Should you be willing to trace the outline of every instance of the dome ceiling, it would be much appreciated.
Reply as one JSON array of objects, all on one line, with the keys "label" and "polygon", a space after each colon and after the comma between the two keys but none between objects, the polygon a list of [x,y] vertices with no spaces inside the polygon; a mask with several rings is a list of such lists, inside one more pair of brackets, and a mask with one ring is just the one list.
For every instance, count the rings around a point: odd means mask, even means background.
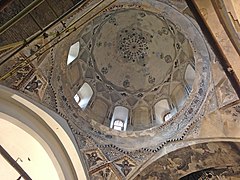
[{"label": "dome ceiling", "polygon": [[[69,13],[44,32],[43,36],[39,36],[16,49],[13,56],[4,58],[1,74],[4,80],[1,84],[18,90],[19,92],[3,87],[4,91],[14,93],[10,98],[4,97],[11,105],[10,111],[20,110],[22,103],[30,108],[42,110],[36,114],[44,118],[55,120],[53,130],[58,136],[60,131],[56,123],[64,128],[80,154],[79,158],[72,162],[75,168],[77,160],[82,162],[88,173],[90,179],[100,179],[104,178],[117,179],[151,178],[153,174],[157,176],[175,174],[177,169],[183,164],[187,156],[182,158],[183,163],[173,157],[169,165],[170,169],[166,169],[161,162],[165,154],[178,156],[175,150],[188,145],[207,142],[211,139],[201,139],[207,137],[237,136],[238,132],[235,126],[239,108],[239,104],[232,103],[237,99],[231,85],[218,63],[222,56],[211,50],[217,50],[216,45],[208,44],[206,40],[212,39],[203,34],[196,20],[191,11],[193,6],[187,6],[186,1],[170,0],[90,0]],[[195,171],[194,175],[198,174],[199,166],[194,170],[190,169],[184,173],[180,170],[181,177],[192,177],[186,175]],[[224,123],[233,117],[233,122],[229,121],[227,131]],[[16,101],[16,109],[12,105],[12,100]],[[227,139],[215,138],[216,142]],[[177,166],[171,166],[173,160]],[[225,108],[228,103],[230,107]],[[3,106],[6,110],[10,108]],[[70,157],[72,151],[70,146]]]},{"label": "dome ceiling", "polygon": [[[86,165],[90,178],[97,179],[105,177],[124,179],[133,179],[142,170],[141,176],[150,175],[148,169],[157,169],[150,165],[160,155],[194,142],[180,141],[191,139],[195,137],[213,135],[213,131],[222,134],[211,120],[222,122],[221,118],[226,119],[224,115],[219,118],[214,116],[203,118],[208,113],[230,102],[228,97],[232,96],[230,87],[219,67],[215,66],[218,58],[211,50],[189,8],[185,1],[165,0],[123,0],[103,1],[94,0],[78,8],[66,16],[55,26],[46,31],[43,36],[30,43],[3,66],[3,73],[13,69],[20,68],[3,84],[16,88],[42,104],[41,108],[52,115],[52,111],[57,122],[67,122],[75,138],[78,147]],[[231,111],[227,109],[229,117],[235,114],[235,110]],[[208,128],[209,122],[214,126],[213,130]],[[220,108],[220,113],[226,111]]]},{"label": "dome ceiling", "polygon": [[[125,90],[131,94],[145,92],[151,90],[155,87],[164,83],[173,69],[173,62],[177,63],[180,53],[185,58],[180,60],[184,61],[193,58],[189,42],[176,26],[176,25],[162,16],[148,11],[133,9],[126,10],[120,10],[101,16],[101,22],[94,35],[93,42],[92,57],[95,63],[95,67],[105,82],[119,90]],[[86,27],[83,32],[84,35],[88,29]]]},{"label": "dome ceiling", "polygon": [[[115,106],[121,106],[126,108],[130,111],[126,116],[131,121],[128,126],[128,130],[140,130],[154,126],[163,123],[165,115],[169,114],[169,119],[179,110],[184,103],[191,90],[195,75],[195,63],[192,46],[182,31],[181,24],[176,24],[162,13],[157,13],[148,9],[132,8],[118,8],[104,13],[92,20],[80,30],[78,35],[79,39],[70,49],[76,46],[76,60],[80,66],[75,74],[71,70],[67,72],[71,79],[79,79],[72,90],[72,96],[80,106],[79,111],[86,109],[87,116],[109,127],[113,112]],[[81,87],[85,82],[85,86],[90,86],[85,91],[93,91],[93,97],[87,95]],[[186,73],[188,65],[192,68],[192,72],[187,79]],[[90,105],[84,103],[80,99],[88,99]],[[71,69],[77,63],[71,63],[70,65]],[[162,100],[167,101],[157,105],[155,105]],[[69,50],[71,56],[74,54],[72,50]],[[179,21],[185,21],[183,17]],[[193,82],[188,83],[188,79]]]},{"label": "dome ceiling", "polygon": [[[208,72],[209,55],[202,35],[191,20],[174,8],[165,3],[157,1],[130,2],[126,1],[119,1],[92,18],[85,24],[80,26],[63,41],[58,44],[52,58],[56,62],[53,74],[58,80],[53,82],[53,87],[59,87],[56,96],[62,99],[61,105],[71,119],[77,123],[81,122],[81,126],[86,126],[86,132],[89,127],[97,128],[93,132],[102,132],[104,137],[110,135],[112,142],[116,138],[125,137],[125,133],[120,131],[127,131],[135,137],[144,136],[145,131],[150,132],[161,142],[185,131],[183,127],[187,126],[199,109],[204,99],[209,79]],[[159,131],[164,131],[165,137]]]}]

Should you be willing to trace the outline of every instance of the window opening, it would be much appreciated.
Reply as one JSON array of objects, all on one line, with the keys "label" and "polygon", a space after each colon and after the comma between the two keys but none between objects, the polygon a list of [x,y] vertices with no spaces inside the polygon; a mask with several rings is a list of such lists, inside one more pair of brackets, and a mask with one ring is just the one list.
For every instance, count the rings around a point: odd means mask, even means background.
[{"label": "window opening", "polygon": [[124,127],[124,125],[123,121],[119,120],[115,120],[114,122],[113,129],[117,130],[122,131]]},{"label": "window opening", "polygon": [[170,109],[171,110],[167,99],[162,99],[164,100],[161,100],[157,103],[154,105],[155,117],[157,122],[161,124],[165,121],[165,117],[167,113],[170,113]]},{"label": "window opening", "polygon": [[93,91],[91,87],[90,87],[88,83],[84,83],[77,93],[74,97],[75,100],[78,104],[83,110],[86,108],[89,103],[90,100],[93,95]]},{"label": "window opening", "polygon": [[67,61],[67,65],[68,65],[74,61],[77,57],[79,53],[80,47],[80,46],[79,42],[77,42],[71,46],[69,50]]},{"label": "window opening", "polygon": [[120,106],[116,106],[114,109],[111,121],[110,128],[114,128],[113,129],[126,131],[127,127],[128,119],[128,115],[129,111],[126,107]]}]

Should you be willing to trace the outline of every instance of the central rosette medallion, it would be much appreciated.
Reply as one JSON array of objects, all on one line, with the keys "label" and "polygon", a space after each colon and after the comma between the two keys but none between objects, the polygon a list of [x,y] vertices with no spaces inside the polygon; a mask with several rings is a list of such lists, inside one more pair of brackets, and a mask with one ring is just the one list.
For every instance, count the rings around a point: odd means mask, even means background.
[{"label": "central rosette medallion", "polygon": [[106,15],[103,22],[96,28],[93,44],[92,55],[95,63],[95,67],[103,80],[114,88],[120,90],[125,90],[132,94],[151,90],[165,81],[166,81],[173,68],[174,61],[177,60],[178,54],[182,54],[181,52],[186,50],[186,52],[191,48],[188,42],[183,35],[171,21],[167,20],[159,14],[155,14],[147,11],[134,9],[128,9],[114,12]]}]

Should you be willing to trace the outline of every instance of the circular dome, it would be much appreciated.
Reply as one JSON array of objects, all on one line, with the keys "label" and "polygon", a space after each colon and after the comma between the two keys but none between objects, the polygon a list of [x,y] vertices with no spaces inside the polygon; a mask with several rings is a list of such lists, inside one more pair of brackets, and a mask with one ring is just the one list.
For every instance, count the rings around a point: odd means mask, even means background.
[{"label": "circular dome", "polygon": [[[192,48],[189,41],[181,31],[181,28],[165,17],[161,14],[154,13],[147,10],[130,8],[129,9],[110,11],[103,14],[94,19],[83,28],[78,35],[81,39],[71,46],[69,52],[68,65],[70,64],[69,59],[78,59],[80,64],[81,74],[78,73],[81,78],[80,83],[76,86],[77,88],[73,94],[75,101],[79,106],[79,110],[85,113],[88,117],[109,127],[119,130],[143,130],[161,124],[170,119],[180,110],[187,98],[192,88],[195,75],[195,63]],[[70,76],[76,76],[76,72],[75,74]]]},{"label": "circular dome", "polygon": [[[175,134],[182,132],[187,124],[192,121],[193,114],[198,112],[199,108],[203,102],[205,90],[208,82],[208,52],[201,35],[191,21],[175,9],[164,3],[156,2],[156,6],[134,6],[130,4],[122,4],[111,7],[101,14],[93,18],[85,25],[71,35],[68,42],[61,45],[68,48],[68,56],[63,64],[59,66],[59,70],[63,82],[63,93],[58,95],[68,94],[67,99],[67,104],[63,103],[62,106],[71,107],[72,111],[67,113],[76,123],[81,122],[81,126],[89,123],[90,126],[96,128],[96,132],[103,132],[112,137],[116,133],[119,137],[126,137],[119,131],[126,131],[134,136],[141,136],[137,131],[151,132],[153,137],[158,134],[157,138],[163,139],[171,137]],[[166,137],[161,136],[158,131],[167,131]],[[65,74],[60,72],[64,65],[67,69]],[[62,57],[60,52],[55,59]],[[117,130],[112,132],[111,128]]]},{"label": "circular dome", "polygon": [[130,93],[144,92],[152,89],[156,86],[161,84],[167,77],[173,68],[173,63],[178,63],[181,51],[189,56],[189,49],[191,49],[190,45],[184,36],[173,23],[161,16],[144,10],[131,9],[129,10],[119,11],[112,13],[109,17],[104,19],[97,31],[94,40],[92,53],[96,69],[99,71],[102,78],[107,83],[121,90],[125,90]]}]

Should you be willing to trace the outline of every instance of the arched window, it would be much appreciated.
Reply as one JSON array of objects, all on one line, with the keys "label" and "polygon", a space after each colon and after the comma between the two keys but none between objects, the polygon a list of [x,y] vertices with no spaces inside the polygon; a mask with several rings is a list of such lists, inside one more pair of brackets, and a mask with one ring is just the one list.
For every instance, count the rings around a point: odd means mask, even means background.
[{"label": "arched window", "polygon": [[[160,124],[162,124],[166,119],[166,114],[169,114],[170,113],[171,115],[170,110],[171,110],[168,102],[167,99],[162,99],[164,100],[161,100],[157,103],[155,104],[154,108],[156,121]],[[168,118],[167,121],[169,118],[168,116]]]},{"label": "arched window", "polygon": [[76,59],[79,53],[80,47],[80,46],[79,42],[77,42],[71,46],[69,50],[67,62],[67,66],[68,65]]},{"label": "arched window", "polygon": [[82,109],[84,110],[87,106],[90,100],[93,95],[93,91],[91,87],[90,87],[88,83],[84,83],[77,93],[74,97],[75,100]]},{"label": "arched window", "polygon": [[195,71],[191,65],[189,64],[186,69],[185,76],[185,78],[184,76],[186,83],[187,81],[187,87],[190,92],[192,89],[193,84],[195,77]]},{"label": "arched window", "polygon": [[117,130],[122,131],[124,127],[124,125],[123,121],[119,120],[115,120],[113,125],[113,129]]},{"label": "arched window", "polygon": [[164,116],[163,118],[164,122],[165,122],[171,119],[173,115],[171,112],[167,112]]},{"label": "arched window", "polygon": [[116,106],[114,109],[114,110],[111,121],[110,128],[114,128],[113,129],[126,131],[127,126],[128,116],[129,111],[126,107],[120,106]]}]

